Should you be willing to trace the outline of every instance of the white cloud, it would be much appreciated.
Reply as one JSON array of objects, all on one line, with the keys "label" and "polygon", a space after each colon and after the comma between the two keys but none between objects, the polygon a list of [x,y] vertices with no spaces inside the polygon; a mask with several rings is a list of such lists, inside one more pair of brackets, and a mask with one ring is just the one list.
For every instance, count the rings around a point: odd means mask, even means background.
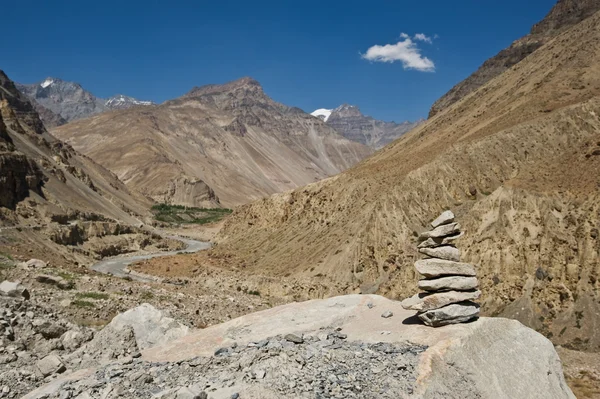
[{"label": "white cloud", "polygon": [[[392,63],[398,61],[402,63],[404,69],[410,69],[425,72],[435,72],[435,63],[428,58],[421,55],[421,51],[413,40],[403,32],[400,36],[401,40],[395,44],[375,45],[369,48],[366,53],[361,55],[362,58],[374,62],[388,62]],[[431,41],[431,39],[423,34],[416,34],[415,40]]]},{"label": "white cloud", "polygon": [[432,38],[425,35],[426,34],[421,33],[417,33],[414,37],[415,40],[421,41],[432,44]]}]

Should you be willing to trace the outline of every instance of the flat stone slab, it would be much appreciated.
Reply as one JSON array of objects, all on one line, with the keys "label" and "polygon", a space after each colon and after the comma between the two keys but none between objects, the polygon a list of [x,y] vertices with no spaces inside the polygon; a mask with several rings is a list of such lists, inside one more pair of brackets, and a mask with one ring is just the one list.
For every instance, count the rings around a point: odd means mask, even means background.
[{"label": "flat stone slab", "polygon": [[435,258],[448,260],[457,262],[460,261],[460,253],[459,249],[453,246],[445,245],[447,246],[442,246],[434,248],[423,248],[419,249],[420,254],[421,253]]},{"label": "flat stone slab", "polygon": [[432,238],[443,237],[456,234],[460,232],[461,227],[459,223],[450,223],[452,224],[442,225],[432,230],[424,232],[420,234],[419,239],[424,240],[428,238]]},{"label": "flat stone slab", "polygon": [[442,237],[436,238],[429,238],[419,244],[416,248],[432,248],[437,247],[442,245],[446,245],[453,244],[453,242],[460,238],[464,235],[462,231],[461,233],[451,236]]},{"label": "flat stone slab", "polygon": [[450,291],[448,290],[464,291],[476,289],[479,286],[477,277],[457,276],[449,276],[447,277],[443,277],[432,279],[426,279],[418,281],[418,286],[421,290],[430,291]]},{"label": "flat stone slab", "polygon": [[440,308],[450,304],[479,299],[482,292],[478,290],[476,291],[450,291],[431,294],[432,293],[420,293],[413,296],[402,301],[401,304],[404,309],[422,312]]},{"label": "flat stone slab", "polygon": [[451,223],[454,221],[455,216],[453,212],[449,210],[447,210],[443,212],[433,221],[431,223],[432,228],[435,228],[441,225],[443,225]]},{"label": "flat stone slab", "polygon": [[479,316],[480,306],[472,302],[467,301],[457,304],[453,304],[437,309],[425,312],[418,315],[419,319],[429,326],[438,327],[447,325],[467,322]]},{"label": "flat stone slab", "polygon": [[432,278],[451,275],[466,276],[475,276],[476,274],[475,267],[471,264],[439,259],[423,259],[415,262],[414,264],[417,271],[422,275],[428,278]]}]

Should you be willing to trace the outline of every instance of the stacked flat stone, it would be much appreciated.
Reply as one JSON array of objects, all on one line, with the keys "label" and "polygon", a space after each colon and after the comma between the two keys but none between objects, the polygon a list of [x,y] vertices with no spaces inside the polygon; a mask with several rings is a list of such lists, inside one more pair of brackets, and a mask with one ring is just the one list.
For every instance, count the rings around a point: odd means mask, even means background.
[{"label": "stacked flat stone", "polygon": [[406,309],[418,311],[418,316],[426,325],[435,327],[466,322],[479,317],[479,305],[473,301],[481,297],[474,265],[460,262],[460,252],[453,242],[462,236],[460,224],[454,221],[455,217],[451,211],[445,211],[431,223],[432,229],[419,235],[420,243],[417,250],[421,253],[429,257],[415,262],[415,268],[424,278],[419,281],[418,287],[423,291],[410,298],[405,299],[401,304]]}]

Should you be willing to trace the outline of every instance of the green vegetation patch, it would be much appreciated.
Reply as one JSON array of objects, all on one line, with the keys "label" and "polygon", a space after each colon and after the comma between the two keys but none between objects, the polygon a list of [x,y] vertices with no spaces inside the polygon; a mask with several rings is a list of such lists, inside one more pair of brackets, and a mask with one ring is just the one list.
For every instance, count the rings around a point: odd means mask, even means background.
[{"label": "green vegetation patch", "polygon": [[79,307],[82,308],[95,308],[95,304],[92,302],[84,300],[76,300],[72,302],[73,306]]},{"label": "green vegetation patch", "polygon": [[84,299],[105,300],[109,298],[109,295],[105,293],[93,292],[84,292],[82,293],[78,293],[77,292],[76,297],[80,299]]},{"label": "green vegetation patch", "polygon": [[186,224],[205,224],[217,222],[233,212],[231,209],[223,208],[204,208],[190,207],[179,205],[158,204],[151,207],[156,220],[169,223]]}]

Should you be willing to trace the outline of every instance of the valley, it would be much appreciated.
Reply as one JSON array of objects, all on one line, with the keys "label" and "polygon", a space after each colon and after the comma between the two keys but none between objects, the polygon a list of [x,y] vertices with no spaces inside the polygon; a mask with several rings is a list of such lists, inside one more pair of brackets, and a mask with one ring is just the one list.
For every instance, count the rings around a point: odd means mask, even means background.
[{"label": "valley", "polygon": [[[122,95],[97,97],[77,83],[52,77],[24,86],[0,70],[0,398],[176,398],[231,399],[297,397],[308,398],[480,398],[485,397],[600,398],[600,185],[600,5],[589,0],[560,0],[529,33],[492,57],[430,106],[429,118],[396,123],[363,114],[358,107],[344,103],[335,109],[320,108],[311,113],[274,100],[290,87],[266,87],[251,77],[189,88],[186,93],[159,103]],[[403,73],[415,72],[414,57],[431,62],[417,45],[433,44],[437,36],[401,33],[399,43],[373,47],[390,57],[404,45]],[[425,312],[440,311],[442,318],[422,322]],[[434,273],[417,267],[429,260]],[[449,305],[470,314],[452,314]],[[371,85],[370,77],[355,85]]]}]

